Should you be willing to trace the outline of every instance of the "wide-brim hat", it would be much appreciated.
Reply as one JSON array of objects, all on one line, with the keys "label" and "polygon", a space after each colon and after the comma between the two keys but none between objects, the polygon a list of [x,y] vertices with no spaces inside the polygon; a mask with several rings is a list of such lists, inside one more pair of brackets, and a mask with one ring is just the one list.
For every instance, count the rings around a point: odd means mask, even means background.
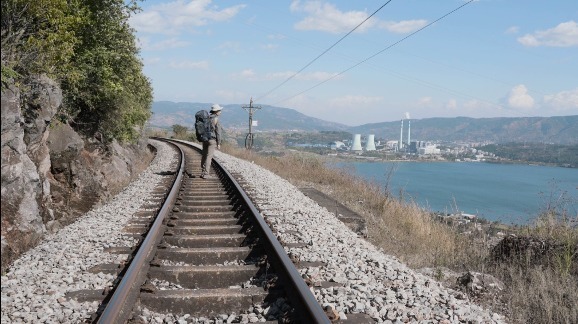
[{"label": "wide-brim hat", "polygon": [[209,111],[213,112],[217,112],[222,110],[223,109],[220,105],[216,104],[214,104],[211,106],[211,110]]}]

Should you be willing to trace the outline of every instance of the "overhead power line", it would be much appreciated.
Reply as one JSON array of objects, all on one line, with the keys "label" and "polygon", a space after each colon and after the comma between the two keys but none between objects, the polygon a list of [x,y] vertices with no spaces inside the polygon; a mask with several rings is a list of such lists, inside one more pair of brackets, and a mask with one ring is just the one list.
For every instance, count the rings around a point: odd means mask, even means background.
[{"label": "overhead power line", "polygon": [[470,0],[456,8],[433,21],[428,24],[409,34],[396,42],[392,44],[372,55],[368,57],[348,68],[309,88],[294,95],[279,101],[278,101],[272,105],[275,105],[285,101],[289,100],[313,89],[341,75],[364,63],[378,55],[393,47],[407,39],[418,33],[462,8],[467,5],[477,0]]},{"label": "overhead power line", "polygon": [[263,95],[255,100],[256,101],[259,99],[265,98],[267,96],[271,93],[279,88],[292,79],[312,64],[322,56],[334,47],[349,35],[357,29],[368,20],[384,7],[393,0],[389,0],[381,6],[365,19],[350,31],[328,48],[311,61],[298,71],[289,77],[280,84],[267,92]]}]

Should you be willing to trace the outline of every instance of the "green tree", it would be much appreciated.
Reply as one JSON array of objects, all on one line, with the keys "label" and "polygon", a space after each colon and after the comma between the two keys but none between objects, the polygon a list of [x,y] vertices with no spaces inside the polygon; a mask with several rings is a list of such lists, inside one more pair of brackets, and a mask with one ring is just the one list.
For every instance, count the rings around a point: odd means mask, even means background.
[{"label": "green tree", "polygon": [[184,139],[182,140],[188,139],[187,136],[188,129],[186,126],[178,125],[180,124],[176,124],[172,126],[172,128],[174,135],[173,137],[179,139]]},{"label": "green tree", "polygon": [[1,2],[2,16],[1,26],[2,46],[2,87],[4,88],[8,82],[22,82],[28,75],[44,73],[54,78],[60,69],[67,70],[71,58],[78,40],[75,35],[75,29],[85,16],[78,1],[54,0],[40,0],[36,1],[18,0],[6,0]]},{"label": "green tree", "polygon": [[142,72],[142,64],[138,56],[138,50],[133,32],[128,23],[129,16],[138,10],[135,1],[111,0],[107,1],[93,0],[84,0],[83,4],[90,15],[78,26],[77,33],[80,43],[72,59],[76,73],[62,76],[63,88],[67,93],[65,104],[67,117],[72,117],[72,121],[88,135],[100,132],[107,138],[116,138],[122,140],[131,140],[139,136],[139,130],[150,116],[150,109],[152,102],[152,90],[149,81]]},{"label": "green tree", "polygon": [[104,140],[116,139],[128,142],[139,137],[142,128],[151,115],[152,93],[150,82],[142,71],[142,65],[133,31],[127,22],[130,16],[138,11],[137,0],[40,0],[36,1],[4,0],[2,4],[2,87],[11,82],[25,88],[27,77],[43,73],[57,80],[61,85],[64,97],[63,104],[58,116],[62,121],[67,122],[77,130],[89,136],[100,133]]}]

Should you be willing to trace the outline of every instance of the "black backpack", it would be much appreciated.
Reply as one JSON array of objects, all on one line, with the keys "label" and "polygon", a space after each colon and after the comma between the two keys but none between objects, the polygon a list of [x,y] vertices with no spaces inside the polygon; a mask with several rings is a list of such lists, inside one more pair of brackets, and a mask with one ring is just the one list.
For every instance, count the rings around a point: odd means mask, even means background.
[{"label": "black backpack", "polygon": [[199,110],[195,115],[196,120],[195,125],[196,137],[198,141],[203,142],[209,141],[211,139],[212,125],[211,119],[208,112],[205,110]]}]

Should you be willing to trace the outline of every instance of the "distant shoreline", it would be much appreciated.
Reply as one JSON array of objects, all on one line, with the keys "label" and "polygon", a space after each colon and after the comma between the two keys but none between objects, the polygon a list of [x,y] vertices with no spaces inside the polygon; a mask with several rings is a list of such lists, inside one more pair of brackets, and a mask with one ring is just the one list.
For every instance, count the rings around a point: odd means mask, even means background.
[{"label": "distant shoreline", "polygon": [[480,163],[501,164],[524,165],[546,166],[576,169],[578,166],[574,166],[566,164],[544,163],[540,162],[524,161],[516,161],[502,160],[498,161],[494,160],[476,161],[463,161],[441,160],[430,160],[408,159],[385,159],[381,157],[372,157],[368,156],[366,157],[360,156],[328,155],[324,155],[321,157],[331,160],[336,159],[352,161],[371,162],[400,162],[404,163],[408,162],[431,163],[452,163],[450,162],[459,163]]}]

